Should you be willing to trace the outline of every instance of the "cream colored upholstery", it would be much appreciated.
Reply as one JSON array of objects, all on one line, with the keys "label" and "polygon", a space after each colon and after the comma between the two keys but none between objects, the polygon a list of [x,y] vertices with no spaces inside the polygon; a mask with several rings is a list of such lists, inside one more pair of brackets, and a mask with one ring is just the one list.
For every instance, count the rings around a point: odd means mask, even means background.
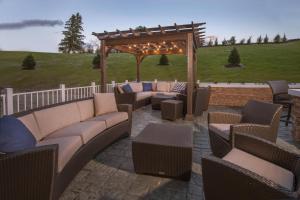
[{"label": "cream colored upholstery", "polygon": [[231,124],[224,124],[210,123],[209,125],[209,129],[216,133],[220,136],[227,140],[231,139],[230,138],[230,128]]},{"label": "cream colored upholstery", "polygon": [[124,92],[124,90],[122,88],[123,85],[117,85],[118,92],[121,94],[125,93]]},{"label": "cream colored upholstery", "polygon": [[143,86],[141,82],[137,83],[129,83],[130,87],[132,88],[133,92],[142,92],[143,90]]},{"label": "cream colored upholstery", "polygon": [[158,82],[157,85],[157,91],[160,92],[169,92],[170,90],[170,83],[166,82]]},{"label": "cream colored upholstery", "polygon": [[95,117],[91,119],[88,120],[91,121],[105,121],[107,128],[109,128],[122,122],[128,120],[128,113],[126,112],[111,112],[113,113],[109,113]]},{"label": "cream colored upholstery", "polygon": [[94,137],[105,130],[106,128],[106,123],[103,121],[87,121],[83,122],[80,122],[58,130],[47,136],[45,139],[55,138],[73,136],[80,136],[82,140],[83,143],[85,144]]},{"label": "cream colored upholstery", "polygon": [[94,94],[95,114],[96,116],[112,112],[116,112],[118,111],[116,102],[115,97],[113,93],[98,93]]},{"label": "cream colored upholstery", "polygon": [[293,173],[283,168],[272,163],[259,158],[248,153],[235,148],[234,148],[222,159],[235,164],[239,166],[255,173],[267,179],[272,181],[277,184],[291,191],[293,191],[294,187],[294,177]]},{"label": "cream colored upholstery", "polygon": [[43,137],[40,131],[37,123],[33,114],[32,113],[18,118],[30,131],[33,135],[37,141],[40,141]]},{"label": "cream colored upholstery", "polygon": [[65,166],[76,152],[83,144],[80,136],[71,136],[69,137],[56,138],[46,139],[41,141],[37,143],[37,146],[42,146],[54,144],[58,144],[59,145],[58,150],[58,172],[61,172]]},{"label": "cream colored upholstery", "polygon": [[157,89],[157,83],[153,82],[152,83],[152,91],[156,91]]},{"label": "cream colored upholstery", "polygon": [[148,98],[152,96],[152,92],[150,91],[146,91],[148,92],[141,92],[137,93],[136,99],[137,101],[142,100]]},{"label": "cream colored upholstery", "polygon": [[46,109],[34,112],[34,115],[40,130],[42,137],[45,137],[51,133],[57,130],[65,127],[75,123],[80,122],[80,116],[78,107],[76,103],[69,103],[71,104],[67,104]]},{"label": "cream colored upholstery", "polygon": [[80,121],[84,121],[90,118],[94,117],[94,103],[93,99],[89,99],[91,100],[88,100],[76,102],[80,113]]}]

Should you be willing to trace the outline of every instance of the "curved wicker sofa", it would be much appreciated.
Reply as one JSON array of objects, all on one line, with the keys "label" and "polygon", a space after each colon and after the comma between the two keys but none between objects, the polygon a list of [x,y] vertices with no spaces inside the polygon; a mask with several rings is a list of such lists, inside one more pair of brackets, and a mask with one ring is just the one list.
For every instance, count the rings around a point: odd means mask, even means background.
[{"label": "curved wicker sofa", "polygon": [[[75,126],[76,131],[81,128],[76,128],[76,124],[84,122],[97,125],[101,124],[105,124],[105,128],[99,129],[95,136],[89,138],[80,136],[68,135],[68,133],[60,139],[66,140],[75,137],[80,143],[82,138],[82,144],[69,159],[68,161],[59,159],[62,148],[59,151],[59,144],[53,144],[40,144],[47,139],[41,138],[38,142],[36,148],[10,154],[0,154],[0,199],[14,199],[49,200],[58,199],[59,197],[71,181],[87,162],[88,162],[100,151],[117,140],[123,137],[130,136],[132,123],[132,110],[131,105],[117,105],[117,111],[112,114],[110,113],[97,116],[89,116],[86,109],[80,111],[80,105],[89,105],[90,111],[95,114],[94,107],[90,104],[94,102],[93,98],[81,101],[64,103],[33,111],[24,113],[20,113],[16,116],[31,130],[33,128],[26,125],[26,121],[22,117],[31,115],[38,116],[37,113],[44,110],[65,108],[63,106],[77,105],[79,109],[79,113],[82,118],[85,114],[85,120],[71,124],[67,127],[61,129],[68,129],[68,127]],[[109,117],[120,115],[128,117],[126,118],[113,119]],[[96,122],[88,122],[91,120],[99,120]],[[59,162],[66,162],[63,166]],[[61,116],[67,116],[63,112]],[[56,140],[56,138],[50,138],[50,140]],[[89,129],[91,126],[87,126]],[[62,117],[56,116],[58,118]]]}]

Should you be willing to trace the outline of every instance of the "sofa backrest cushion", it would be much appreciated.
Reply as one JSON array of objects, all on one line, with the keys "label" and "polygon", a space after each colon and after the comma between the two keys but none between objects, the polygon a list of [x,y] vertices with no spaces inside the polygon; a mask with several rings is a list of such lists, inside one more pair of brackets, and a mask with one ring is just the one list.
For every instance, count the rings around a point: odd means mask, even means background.
[{"label": "sofa backrest cushion", "polygon": [[143,86],[141,82],[137,83],[129,83],[130,87],[132,88],[133,92],[142,92],[143,90]]},{"label": "sofa backrest cushion", "polygon": [[95,94],[94,95],[95,113],[96,116],[112,112],[116,112],[118,111],[116,102],[115,97],[116,96],[112,93],[97,93]]},{"label": "sofa backrest cushion", "polygon": [[94,103],[93,99],[88,100],[80,101],[76,102],[79,110],[80,116],[80,121],[84,121],[93,117],[94,117]]},{"label": "sofa backrest cushion", "polygon": [[125,94],[126,93],[132,93],[133,91],[130,85],[128,84],[126,84],[122,86],[122,88]]},{"label": "sofa backrest cushion", "polygon": [[39,141],[43,138],[43,137],[40,131],[36,120],[33,114],[32,113],[18,118],[29,130],[38,142]]},{"label": "sofa backrest cushion", "polygon": [[143,91],[145,92],[146,91],[152,91],[153,89],[153,84],[150,82],[146,83],[142,83],[143,87]]},{"label": "sofa backrest cushion", "polygon": [[169,92],[170,90],[170,83],[166,82],[158,82],[157,85],[157,91],[160,92]]},{"label": "sofa backrest cushion", "polygon": [[6,153],[10,153],[27,149],[35,147],[36,143],[36,142],[35,138],[23,123],[15,117],[11,116],[5,116],[1,118],[0,119],[0,152]]},{"label": "sofa backrest cushion", "polygon": [[45,137],[51,133],[61,128],[63,128],[70,125],[74,123],[80,122],[80,115],[78,107],[76,103],[71,103],[63,105],[62,105],[33,112],[40,130],[43,137]]}]

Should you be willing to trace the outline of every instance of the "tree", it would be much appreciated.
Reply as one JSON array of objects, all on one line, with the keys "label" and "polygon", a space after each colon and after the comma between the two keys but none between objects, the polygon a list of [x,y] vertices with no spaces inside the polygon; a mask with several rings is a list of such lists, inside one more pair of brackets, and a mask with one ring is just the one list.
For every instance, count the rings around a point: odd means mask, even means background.
[{"label": "tree", "polygon": [[208,43],[208,46],[211,47],[213,46],[213,41],[210,39]]},{"label": "tree", "polygon": [[222,40],[222,45],[225,46],[227,45],[227,40],[224,38],[223,42]]},{"label": "tree", "polygon": [[144,26],[143,26],[139,25],[141,26],[136,27],[135,30],[139,31],[143,31],[147,28]]},{"label": "tree", "polygon": [[260,44],[262,43],[262,37],[260,35],[257,39],[257,43]]},{"label": "tree", "polygon": [[229,41],[230,46],[231,45],[235,45],[236,44],[236,40],[235,36],[232,36]]},{"label": "tree", "polygon": [[100,60],[101,58],[98,52],[94,57],[92,61],[93,67],[93,68],[97,69],[95,68],[100,68]]},{"label": "tree", "polygon": [[83,52],[84,48],[84,43],[83,41],[85,37],[82,33],[83,32],[83,28],[82,26],[83,24],[81,15],[78,13],[72,15],[68,21],[66,21],[65,26],[65,30],[61,33],[63,33],[64,37],[59,44],[59,51],[63,52],[64,53],[76,53]]},{"label": "tree", "polygon": [[214,45],[217,46],[218,46],[218,39],[216,38],[214,42]]},{"label": "tree", "polygon": [[287,38],[285,33],[282,39],[282,42],[287,42]]},{"label": "tree", "polygon": [[234,47],[230,54],[228,58],[228,63],[232,66],[238,66],[240,63],[240,56],[238,51],[237,48]]},{"label": "tree", "polygon": [[242,45],[245,44],[245,39],[244,38],[240,40],[240,44]]},{"label": "tree", "polygon": [[267,35],[266,35],[264,39],[264,43],[267,44],[269,41],[269,39]]},{"label": "tree", "polygon": [[169,65],[169,61],[167,56],[164,54],[162,55],[161,56],[159,61],[159,65]]},{"label": "tree", "polygon": [[249,45],[252,43],[251,39],[252,41],[252,36],[250,36],[247,41],[248,46]]},{"label": "tree", "polygon": [[22,69],[25,70],[34,70],[36,65],[36,63],[33,56],[30,54],[28,55],[24,58],[24,59],[22,63]]},{"label": "tree", "polygon": [[281,37],[278,33],[274,38],[273,42],[274,40],[274,43],[280,43],[281,41]]}]

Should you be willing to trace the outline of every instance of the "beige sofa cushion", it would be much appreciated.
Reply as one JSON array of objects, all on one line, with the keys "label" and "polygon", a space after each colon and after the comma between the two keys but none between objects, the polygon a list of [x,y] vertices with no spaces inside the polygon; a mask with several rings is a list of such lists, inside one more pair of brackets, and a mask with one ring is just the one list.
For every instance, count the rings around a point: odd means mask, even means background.
[{"label": "beige sofa cushion", "polygon": [[157,85],[157,91],[160,92],[169,92],[170,90],[170,83],[168,82],[158,82]]},{"label": "beige sofa cushion", "polygon": [[80,121],[84,121],[90,118],[94,117],[94,103],[93,99],[89,99],[91,100],[88,100],[76,102],[80,113]]},{"label": "beige sofa cushion", "polygon": [[94,94],[95,114],[96,116],[112,112],[116,112],[118,111],[116,102],[115,97],[113,93],[98,93]]},{"label": "beige sofa cushion", "polygon": [[69,136],[71,137],[66,137],[56,138],[46,139],[41,141],[37,143],[37,146],[42,146],[54,144],[58,144],[59,148],[58,146],[58,172],[61,172],[65,166],[76,152],[83,144],[80,136]]},{"label": "beige sofa cushion", "polygon": [[209,130],[213,131],[214,132],[225,139],[228,140],[230,139],[230,128],[231,124],[222,124],[214,123],[210,123],[209,126]]},{"label": "beige sofa cushion", "polygon": [[37,123],[33,114],[29,114],[18,118],[30,131],[33,135],[37,141],[40,141],[43,137],[40,131]]},{"label": "beige sofa cushion", "polygon": [[294,187],[294,177],[293,173],[279,166],[248,153],[235,148],[234,148],[222,159],[228,161],[237,165],[243,168],[253,172],[267,179],[272,181],[277,184],[291,191],[293,191]]},{"label": "beige sofa cushion", "polygon": [[146,92],[141,92],[137,93],[136,99],[137,101],[142,100],[148,98],[152,96],[152,91],[148,91]]},{"label": "beige sofa cushion", "polygon": [[122,122],[128,120],[128,113],[126,112],[111,112],[113,113],[109,113],[95,117],[91,119],[88,120],[91,121],[105,121],[107,128],[109,128]]},{"label": "beige sofa cushion", "polygon": [[129,83],[130,87],[132,88],[133,92],[142,92],[143,90],[143,86],[141,82],[139,83]]},{"label": "beige sofa cushion", "polygon": [[51,133],[61,128],[63,128],[70,125],[74,123],[80,122],[80,115],[77,104],[75,103],[69,103],[71,104],[67,104],[46,109],[34,112],[34,115],[40,130],[43,137],[45,137]]},{"label": "beige sofa cushion", "polygon": [[54,138],[64,137],[73,136],[80,136],[82,140],[83,143],[85,144],[94,137],[105,130],[106,128],[106,123],[103,121],[87,121],[83,122],[80,122],[58,130],[52,133],[45,138],[45,139]]}]

